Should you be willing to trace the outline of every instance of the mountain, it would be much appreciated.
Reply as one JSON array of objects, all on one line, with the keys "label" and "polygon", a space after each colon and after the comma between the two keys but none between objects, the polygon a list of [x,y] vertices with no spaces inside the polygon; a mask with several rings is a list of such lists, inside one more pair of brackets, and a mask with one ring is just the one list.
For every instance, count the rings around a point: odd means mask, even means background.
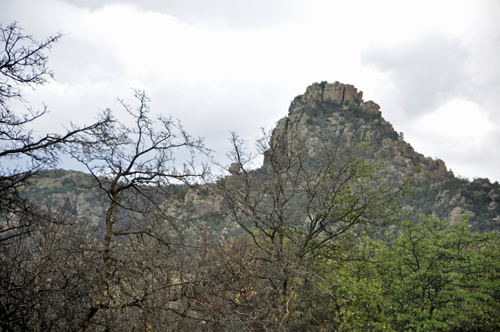
[{"label": "mountain", "polygon": [[372,101],[363,102],[363,93],[351,85],[347,84],[322,82],[313,84],[307,88],[305,93],[294,98],[288,110],[288,115],[279,121],[271,136],[271,142],[278,140],[282,137],[300,137],[312,149],[320,136],[345,137],[344,141],[369,142],[372,149],[367,151],[365,157],[369,160],[378,160],[387,167],[387,171],[412,181],[415,195],[406,197],[403,203],[413,214],[428,214],[453,223],[466,214],[475,229],[483,231],[500,230],[500,185],[496,182],[492,184],[488,179],[478,178],[471,182],[465,179],[455,177],[452,171],[447,169],[444,161],[426,157],[413,149],[410,143],[405,141],[402,133],[396,132],[391,124],[383,118],[379,105]]},{"label": "mountain", "polygon": [[[348,84],[322,82],[311,84],[303,95],[296,96],[291,103],[287,116],[279,120],[270,137],[270,144],[280,144],[285,151],[300,140],[308,150],[311,160],[315,158],[315,147],[321,139],[337,140],[338,144],[347,146],[359,142],[369,142],[370,148],[365,151],[363,157],[367,160],[380,162],[389,174],[411,180],[414,194],[405,197],[402,204],[413,215],[422,214],[431,215],[453,223],[467,215],[474,230],[485,231],[500,230],[500,186],[498,182],[492,183],[487,179],[477,178],[471,182],[456,176],[446,166],[444,160],[428,158],[413,149],[410,143],[405,141],[402,133],[396,132],[391,124],[383,118],[379,105],[372,101],[364,101],[362,92]],[[26,191],[26,195],[41,205],[50,206],[62,206],[66,203],[74,218],[95,223],[104,212],[104,204],[97,191],[74,186],[74,183],[85,183],[88,175],[73,171],[56,170],[45,172],[41,172]],[[209,184],[201,187],[181,190],[183,199],[174,208],[172,213],[183,214],[188,210],[199,218],[211,223],[221,201]],[[216,232],[226,231],[235,229],[226,225],[217,225]],[[229,169],[232,174],[238,172],[238,168],[234,166]],[[266,157],[262,169],[268,167]]]}]

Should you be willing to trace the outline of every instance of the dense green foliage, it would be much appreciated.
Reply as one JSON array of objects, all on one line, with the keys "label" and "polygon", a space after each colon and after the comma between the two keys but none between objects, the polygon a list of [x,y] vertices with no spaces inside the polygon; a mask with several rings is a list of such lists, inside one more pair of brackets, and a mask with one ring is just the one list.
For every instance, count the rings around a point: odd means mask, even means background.
[{"label": "dense green foliage", "polygon": [[[394,240],[366,239],[363,244],[354,247],[351,242],[341,249],[337,248],[324,251],[323,259],[318,259],[312,266],[315,273],[297,283],[306,289],[301,291],[301,296],[311,302],[306,314],[309,320],[324,329],[342,331],[492,331],[500,329],[500,243],[499,235],[495,233],[487,234],[472,233],[466,220],[454,225],[427,217],[415,226],[407,222]],[[304,312],[295,318],[303,319]]]}]

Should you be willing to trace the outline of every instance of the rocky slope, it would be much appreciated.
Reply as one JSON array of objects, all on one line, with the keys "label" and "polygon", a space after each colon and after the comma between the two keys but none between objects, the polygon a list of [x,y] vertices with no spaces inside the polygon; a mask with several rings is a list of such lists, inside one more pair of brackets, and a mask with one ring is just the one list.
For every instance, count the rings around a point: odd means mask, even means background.
[{"label": "rocky slope", "polygon": [[[369,142],[373,149],[366,154],[367,159],[381,161],[389,172],[411,180],[414,187],[415,195],[407,197],[404,203],[413,214],[428,214],[454,223],[467,214],[473,226],[479,230],[500,230],[500,185],[496,182],[492,184],[488,179],[476,179],[472,182],[455,177],[442,160],[429,158],[415,151],[410,144],[404,140],[402,133],[397,133],[389,122],[383,118],[379,105],[372,101],[363,102],[363,94],[352,85],[336,82],[332,84],[322,82],[313,84],[307,88],[305,93],[294,98],[289,108],[287,116],[279,120],[271,138],[271,144],[282,144],[284,149],[295,144],[290,140],[302,140],[310,149],[310,155],[313,159],[315,142],[322,136],[343,137],[339,142]],[[287,141],[277,142],[287,136]]]},{"label": "rocky slope", "polygon": [[96,225],[104,215],[106,206],[98,190],[94,188],[89,188],[88,184],[90,183],[91,179],[90,175],[82,172],[70,171],[60,169],[56,170],[39,172],[31,181],[30,186],[24,191],[27,197],[41,206],[47,207],[53,209],[58,209],[65,208],[70,217],[75,220],[84,221]]},{"label": "rocky slope", "polygon": [[422,171],[415,176],[422,179],[442,180],[453,177],[453,173],[447,170],[445,163],[439,159],[434,160],[416,152],[393,128],[391,124],[383,119],[380,106],[372,101],[364,102],[362,98],[363,93],[358,91],[353,85],[337,83],[329,84],[324,82],[320,84],[315,83],[307,88],[305,94],[295,97],[290,106],[287,117],[280,120],[273,132],[273,138],[286,136],[290,137],[295,136],[301,139],[307,139],[309,145],[313,148],[315,139],[320,135],[342,136],[351,140],[362,142],[370,142],[373,150],[368,157],[388,161],[387,166],[390,170],[402,173],[408,178],[417,168]]}]

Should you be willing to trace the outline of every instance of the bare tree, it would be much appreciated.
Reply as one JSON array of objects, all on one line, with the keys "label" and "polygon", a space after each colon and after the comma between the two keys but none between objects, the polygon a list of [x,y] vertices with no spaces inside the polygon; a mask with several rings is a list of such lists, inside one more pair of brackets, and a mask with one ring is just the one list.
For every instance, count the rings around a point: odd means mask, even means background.
[{"label": "bare tree", "polygon": [[[257,170],[248,169],[252,159],[244,147],[244,141],[233,133],[230,176],[221,177],[207,190],[221,208],[219,221],[238,225],[247,235],[224,241],[201,227],[197,236],[185,232],[197,222],[182,210],[184,188],[203,181],[209,172],[207,165],[194,163],[196,155],[210,155],[201,139],[190,136],[177,120],[161,116],[152,119],[149,108],[150,100],[144,91],[133,90],[138,106],[134,108],[119,99],[125,115],[118,121],[109,109],[102,112],[95,124],[81,127],[73,126],[63,134],[36,135],[28,126],[47,112],[47,108],[36,112],[28,106],[24,115],[10,109],[9,99],[24,101],[20,89],[46,83],[53,73],[48,69],[46,51],[61,38],[61,33],[38,43],[14,24],[0,29],[3,48],[0,52],[0,160],[14,160],[23,166],[0,165],[0,329],[7,331],[58,331],[162,330],[167,326],[173,330],[227,331],[310,330],[304,310],[316,285],[313,266],[326,257],[336,260],[343,247],[356,246],[373,227],[389,222],[397,215],[397,199],[407,184],[399,178],[386,174],[377,162],[364,159],[364,147],[343,136],[317,135],[313,144],[297,132],[287,131],[266,136],[258,142],[264,157],[264,166]],[[37,172],[57,164],[60,153],[67,153],[85,166],[91,176],[91,181],[76,185],[99,190],[107,208],[98,225],[75,221],[64,209],[56,211],[37,207],[22,196],[22,190]],[[187,161],[181,163],[176,160],[180,156]]]},{"label": "bare tree", "polygon": [[[120,100],[128,119],[124,118],[130,125],[114,121],[111,126],[96,127],[89,135],[89,141],[99,141],[101,144],[78,144],[71,146],[70,153],[74,158],[86,166],[92,177],[92,182],[85,185],[98,187],[108,203],[107,211],[102,218],[102,242],[98,244],[101,256],[98,268],[100,281],[92,291],[92,299],[79,323],[79,329],[83,331],[94,325],[106,325],[106,317],[120,311],[137,308],[138,312],[146,318],[146,325],[150,326],[151,312],[146,309],[148,300],[159,288],[170,287],[173,276],[162,275],[163,270],[167,275],[172,272],[160,269],[157,260],[166,259],[171,248],[182,244],[179,240],[181,234],[175,232],[181,227],[169,212],[170,202],[175,199],[175,185],[188,184],[204,177],[209,170],[206,164],[195,165],[193,159],[196,153],[206,154],[210,152],[204,147],[202,139],[193,139],[178,122],[160,115],[155,121],[149,117],[149,99],[145,92],[135,90],[134,95],[140,104],[135,109]],[[187,162],[177,165],[174,156],[182,150],[190,156]],[[112,113],[108,110],[103,113],[104,118],[110,117]],[[179,285],[183,283],[178,274],[174,277]]]},{"label": "bare tree", "polygon": [[[46,51],[62,37],[60,33],[39,43],[14,24],[0,28],[3,47],[0,57],[0,158],[12,162],[2,163],[0,171],[0,329],[8,331],[75,330],[144,329],[148,331],[163,324],[190,326],[190,321],[202,321],[189,308],[193,285],[197,282],[191,263],[186,257],[193,254],[183,239],[183,224],[172,211],[177,202],[176,189],[201,179],[209,171],[206,165],[192,163],[195,153],[208,154],[202,140],[191,137],[177,121],[165,117],[149,118],[149,99],[143,91],[134,91],[140,107],[134,109],[120,100],[128,117],[128,125],[115,120],[109,110],[104,111],[93,125],[81,127],[73,126],[63,134],[36,135],[29,127],[48,111],[45,105],[41,111],[34,111],[23,97],[21,88],[45,84],[52,75],[47,65]],[[57,211],[39,208],[23,197],[22,191],[39,171],[55,166],[61,153],[68,153],[85,165],[94,181],[80,185],[99,188],[109,207],[98,226],[75,221],[64,209]],[[10,109],[9,100],[19,100],[27,105],[25,115]],[[178,165],[175,156],[183,152],[187,162]]]},{"label": "bare tree", "polygon": [[[8,104],[11,99],[16,99],[24,101],[20,87],[25,86],[32,87],[45,84],[48,80],[47,77],[53,77],[53,72],[47,67],[48,56],[43,52],[51,49],[49,48],[62,37],[61,33],[49,37],[44,41],[40,42],[35,40],[32,36],[23,34],[22,29],[18,27],[16,21],[4,27],[0,24],[0,41],[2,45],[0,65],[0,72],[2,76],[0,80],[0,109],[9,113],[9,106]],[[38,116],[35,113],[34,117]]]},{"label": "bare tree", "polygon": [[[59,160],[58,156],[66,143],[73,142],[92,143],[83,140],[83,133],[108,124],[111,119],[105,118],[89,126],[78,127],[73,125],[63,134],[50,133],[40,137],[35,135],[32,129],[26,128],[49,111],[45,105],[42,110],[35,110],[24,100],[21,88],[26,87],[34,88],[47,82],[54,75],[47,65],[48,57],[45,53],[62,37],[61,32],[41,42],[35,40],[32,36],[23,34],[22,30],[15,22],[5,27],[0,25],[0,42],[2,46],[0,50],[0,160],[4,161],[0,164],[0,212],[4,217],[0,229],[0,243],[21,232],[26,231],[26,222],[29,218],[15,218],[30,209],[30,204],[20,196],[19,192],[26,184],[27,180],[39,171],[46,168],[55,166]],[[19,100],[25,103],[26,113],[20,114],[9,107],[12,100]]]},{"label": "bare tree", "polygon": [[390,222],[397,214],[397,200],[407,186],[406,182],[385,172],[378,162],[363,160],[365,144],[358,144],[344,136],[318,135],[313,144],[296,132],[287,131],[266,136],[258,142],[264,157],[264,166],[258,170],[249,170],[246,166],[250,157],[243,147],[244,143],[235,133],[231,139],[234,148],[230,155],[241,170],[237,175],[219,178],[218,185],[227,207],[226,218],[239,224],[251,238],[251,242],[258,250],[253,254],[262,271],[255,276],[256,280],[266,280],[267,285],[261,289],[272,289],[277,296],[269,309],[275,320],[263,319],[254,314],[248,313],[254,319],[261,319],[261,323],[273,329],[287,330],[292,325],[287,325],[297,313],[293,313],[300,290],[305,289],[303,280],[308,280],[311,266],[319,255],[335,255],[340,243],[345,240],[355,243],[374,227]]},{"label": "bare tree", "polygon": [[[88,133],[98,128],[105,127],[110,124],[110,119],[105,117],[95,123],[88,126],[78,127],[73,125],[62,134],[51,133],[41,136],[36,135],[29,127],[48,111],[44,104],[42,111],[33,110],[22,94],[22,88],[26,87],[35,88],[48,82],[53,75],[47,65],[48,58],[45,52],[62,37],[59,33],[40,42],[22,32],[15,22],[5,27],[0,25],[0,231],[0,329],[8,331],[48,330],[52,324],[59,324],[62,316],[55,309],[62,298],[71,295],[77,283],[69,282],[68,275],[61,273],[71,256],[63,255],[64,244],[73,243],[69,240],[75,233],[65,209],[55,211],[40,208],[26,199],[21,192],[29,185],[29,180],[40,171],[57,165],[59,158],[67,144],[90,144]],[[13,100],[23,101],[26,110],[23,115],[10,107]]]}]

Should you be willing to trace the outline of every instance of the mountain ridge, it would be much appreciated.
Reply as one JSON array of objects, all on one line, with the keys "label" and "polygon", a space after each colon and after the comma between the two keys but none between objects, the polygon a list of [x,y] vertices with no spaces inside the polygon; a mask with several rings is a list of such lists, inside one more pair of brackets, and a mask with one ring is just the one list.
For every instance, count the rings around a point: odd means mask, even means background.
[{"label": "mountain ridge", "polygon": [[[325,81],[308,86],[304,94],[296,96],[292,101],[288,110],[288,115],[278,121],[271,134],[269,144],[281,144],[284,151],[300,138],[304,142],[312,159],[314,155],[315,146],[321,137],[338,140],[339,144],[348,144],[354,142],[370,142],[370,149],[366,150],[364,157],[368,159],[382,162],[388,173],[411,180],[414,188],[414,195],[406,197],[403,202],[405,209],[415,215],[420,214],[430,215],[454,223],[467,215],[475,229],[482,231],[500,230],[500,185],[496,182],[492,184],[488,179],[478,178],[471,182],[455,176],[447,167],[444,160],[428,158],[413,149],[410,143],[405,141],[403,133],[397,133],[391,124],[383,118],[380,106],[373,101],[363,101],[363,92],[352,85],[338,82],[330,83]],[[86,219],[94,224],[104,211],[99,203],[98,192],[85,191],[81,188],[71,191],[71,185],[76,179],[85,177],[84,173],[58,170],[42,174],[26,192],[27,196],[34,199],[39,204],[47,206],[54,204],[61,207],[64,202],[68,202],[76,219]],[[209,214],[217,210],[221,199],[214,196],[213,191],[202,186],[184,190],[180,198],[182,205],[175,208],[176,213],[183,213],[182,209],[193,211],[197,219],[211,219]],[[234,176],[239,172],[239,168],[234,165],[227,170]],[[262,168],[266,168],[267,163],[265,154]]]},{"label": "mountain ridge", "polygon": [[[409,169],[419,166],[430,175],[442,179],[453,176],[453,172],[447,169],[444,160],[428,158],[414,150],[412,146],[404,140],[402,133],[398,134],[394,129],[391,124],[383,119],[379,105],[372,101],[364,102],[362,98],[363,92],[359,91],[352,85],[336,82],[332,84],[324,82],[313,84],[307,88],[305,93],[294,98],[289,108],[287,116],[278,121],[277,125],[273,132],[274,137],[282,135],[290,128],[302,136],[314,136],[313,132],[320,127],[325,128],[324,126],[335,127],[333,134],[339,135],[347,131],[347,135],[356,134],[357,141],[370,141],[377,150],[373,157],[377,159],[383,159],[392,156],[396,162],[406,162]],[[349,128],[355,120],[360,120],[361,131],[355,133]],[[401,155],[393,154],[392,150],[400,151]],[[402,156],[406,160],[400,160]]]},{"label": "mountain ridge", "polygon": [[324,81],[320,83],[314,83],[307,88],[305,93],[294,98],[290,105],[287,116],[278,121],[271,138],[275,145],[278,137],[292,136],[292,132],[310,141],[314,141],[318,132],[328,131],[330,135],[338,136],[342,135],[359,142],[370,142],[373,151],[367,153],[368,159],[383,161],[389,172],[397,173],[413,181],[415,188],[415,198],[406,200],[407,208],[417,213],[429,214],[451,222],[459,221],[464,215],[468,215],[473,225],[480,229],[487,223],[486,229],[499,229],[500,211],[498,207],[500,188],[498,182],[492,183],[487,179],[477,178],[472,182],[456,177],[452,171],[447,168],[444,160],[429,158],[414,150],[410,143],[405,141],[402,133],[398,134],[390,123],[383,118],[379,105],[372,101],[363,102],[363,92],[358,90],[353,85],[336,82],[331,84]]}]

